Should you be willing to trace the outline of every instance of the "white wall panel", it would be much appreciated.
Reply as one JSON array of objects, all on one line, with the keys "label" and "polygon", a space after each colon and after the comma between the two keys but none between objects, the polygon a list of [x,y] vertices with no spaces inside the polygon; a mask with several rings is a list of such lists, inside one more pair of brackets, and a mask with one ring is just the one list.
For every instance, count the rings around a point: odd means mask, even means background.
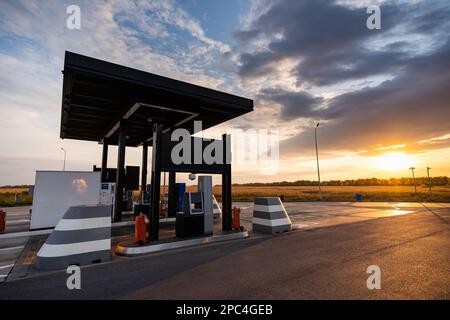
[{"label": "white wall panel", "polygon": [[101,172],[49,171],[37,171],[36,175],[32,209],[30,229],[35,229],[55,227],[58,222],[70,206],[81,205],[99,205]]}]

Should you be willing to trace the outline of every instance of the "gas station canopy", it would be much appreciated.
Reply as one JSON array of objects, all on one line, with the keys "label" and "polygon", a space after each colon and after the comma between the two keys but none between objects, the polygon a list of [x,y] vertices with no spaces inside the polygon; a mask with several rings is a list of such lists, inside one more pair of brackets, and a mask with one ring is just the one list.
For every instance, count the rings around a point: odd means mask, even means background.
[{"label": "gas station canopy", "polygon": [[[118,145],[117,169],[115,171],[114,221],[121,221],[124,208],[124,194],[126,190],[125,155],[126,146],[136,147],[142,145],[141,192],[148,192],[147,179],[148,146],[152,146],[152,166],[149,217],[149,235],[152,240],[158,240],[159,230],[161,172],[169,172],[169,197],[174,194],[176,172],[206,172],[222,175],[222,225],[224,231],[231,231],[231,163],[227,162],[230,155],[229,136],[223,135],[222,144],[224,158],[218,163],[212,165],[203,161],[199,164],[174,164],[168,155],[173,147],[169,135],[174,129],[183,128],[194,134],[194,121],[202,121],[202,130],[206,129],[247,113],[253,110],[253,100],[225,93],[119,65],[70,52],[65,53],[60,137],[64,139],[73,139],[98,142],[103,144],[101,172],[101,182],[109,182],[108,167],[108,145]],[[169,200],[169,212],[173,206]],[[202,140],[202,149],[207,147]]]},{"label": "gas station canopy", "polygon": [[252,100],[142,71],[66,51],[65,56],[60,137],[64,139],[72,139],[103,142],[106,138],[109,144],[118,145],[120,121],[126,121],[126,145],[136,147],[145,142],[152,146],[153,124],[162,125],[166,133],[178,128],[184,128],[193,133],[193,121],[202,121],[202,128],[206,129],[254,110]]}]

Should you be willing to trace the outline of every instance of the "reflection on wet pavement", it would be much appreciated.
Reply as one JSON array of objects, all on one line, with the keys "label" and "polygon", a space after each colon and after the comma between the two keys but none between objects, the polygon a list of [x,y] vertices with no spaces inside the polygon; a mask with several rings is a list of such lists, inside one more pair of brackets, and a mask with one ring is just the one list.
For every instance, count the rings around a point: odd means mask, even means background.
[{"label": "reflection on wet pavement", "polygon": [[[292,221],[294,230],[301,229],[309,229],[345,223],[349,223],[371,219],[382,218],[416,213],[427,212],[427,207],[438,208],[449,208],[450,204],[446,203],[401,203],[395,202],[391,203],[387,202],[285,202],[284,205]],[[246,202],[237,202],[232,205],[241,208],[241,216],[242,224],[249,230],[251,230],[251,221],[253,213],[253,204]]]}]

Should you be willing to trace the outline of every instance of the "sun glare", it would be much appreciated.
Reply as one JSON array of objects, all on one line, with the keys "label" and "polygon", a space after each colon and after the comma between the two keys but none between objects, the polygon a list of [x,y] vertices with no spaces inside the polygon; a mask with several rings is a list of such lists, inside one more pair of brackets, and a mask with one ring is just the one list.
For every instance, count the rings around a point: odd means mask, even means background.
[{"label": "sun glare", "polygon": [[389,153],[376,157],[375,162],[376,160],[376,166],[381,169],[385,170],[394,171],[407,169],[412,166],[413,166],[415,161],[413,157],[404,153],[395,152],[393,153]]}]

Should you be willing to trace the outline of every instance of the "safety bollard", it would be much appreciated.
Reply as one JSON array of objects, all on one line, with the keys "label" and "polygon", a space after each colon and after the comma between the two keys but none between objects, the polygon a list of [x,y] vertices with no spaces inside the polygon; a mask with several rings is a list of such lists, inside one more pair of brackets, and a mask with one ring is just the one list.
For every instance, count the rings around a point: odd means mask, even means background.
[{"label": "safety bollard", "polygon": [[145,243],[146,239],[146,235],[147,229],[146,225],[145,216],[141,214],[135,217],[135,236],[134,236],[136,244],[142,245]]},{"label": "safety bollard", "polygon": [[6,212],[2,210],[0,210],[0,233],[3,233],[5,229],[6,221],[5,223],[6,217]]},{"label": "safety bollard", "polygon": [[234,207],[232,211],[232,229],[236,231],[240,230],[241,226],[240,225],[240,208]]}]

